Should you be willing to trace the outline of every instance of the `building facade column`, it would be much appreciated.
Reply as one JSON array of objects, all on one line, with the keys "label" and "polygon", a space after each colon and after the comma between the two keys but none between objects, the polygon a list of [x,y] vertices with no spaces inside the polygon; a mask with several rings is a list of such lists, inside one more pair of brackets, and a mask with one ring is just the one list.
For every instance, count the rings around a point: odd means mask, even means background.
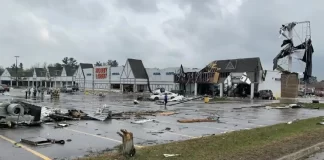
[{"label": "building facade column", "polygon": [[252,100],[254,97],[254,83],[250,83],[252,84],[249,86],[251,86],[250,97]]},{"label": "building facade column", "polygon": [[223,87],[223,83],[220,83],[219,85],[220,93],[220,97],[223,97],[223,91],[224,91]]},{"label": "building facade column", "polygon": [[12,80],[10,80],[10,85],[12,88]]}]

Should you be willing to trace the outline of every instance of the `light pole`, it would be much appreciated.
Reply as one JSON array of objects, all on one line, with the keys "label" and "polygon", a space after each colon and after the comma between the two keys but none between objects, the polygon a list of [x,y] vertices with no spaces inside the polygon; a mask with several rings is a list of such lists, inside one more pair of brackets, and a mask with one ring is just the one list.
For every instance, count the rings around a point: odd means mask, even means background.
[{"label": "light pole", "polygon": [[17,59],[20,57],[18,56],[13,56],[16,58],[16,85],[18,88],[18,73],[17,72],[18,72]]}]

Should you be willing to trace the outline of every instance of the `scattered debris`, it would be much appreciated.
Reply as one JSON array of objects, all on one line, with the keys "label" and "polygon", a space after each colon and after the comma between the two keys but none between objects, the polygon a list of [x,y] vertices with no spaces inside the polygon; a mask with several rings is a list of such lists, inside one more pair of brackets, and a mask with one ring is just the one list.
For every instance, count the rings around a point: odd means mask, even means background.
[{"label": "scattered debris", "polygon": [[219,118],[217,119],[216,119],[213,117],[207,117],[209,118],[201,119],[187,119],[177,120],[177,122],[182,123],[188,123],[203,122],[217,122]]},{"label": "scattered debris", "polygon": [[319,100],[312,100],[312,103],[319,103]]},{"label": "scattered debris", "polygon": [[287,109],[294,108],[292,109],[302,108],[303,107],[302,104],[297,104],[299,103],[295,104],[291,104],[284,106],[279,106],[273,107],[269,106],[265,106],[265,109]]},{"label": "scattered debris", "polygon": [[9,128],[11,128],[18,125],[24,125],[29,126],[40,125],[41,121],[40,122],[41,112],[41,107],[36,106],[32,104],[30,104],[16,100],[12,100],[9,104],[9,102],[4,102],[0,103],[0,127]]},{"label": "scattered debris", "polygon": [[151,132],[146,132],[152,134],[153,135],[165,133],[162,131],[149,131]]},{"label": "scattered debris", "polygon": [[168,116],[172,115],[177,114],[177,113],[169,111],[170,112],[165,112],[159,113],[159,115],[164,116]]},{"label": "scattered debris", "polygon": [[168,158],[166,157],[171,157],[180,156],[180,154],[164,154],[163,153],[164,157]]},{"label": "scattered debris", "polygon": [[170,127],[166,127],[165,130],[170,131],[172,129]]},{"label": "scattered debris", "polygon": [[156,120],[150,119],[145,119],[143,120],[133,121],[130,123],[139,124],[143,124],[143,123],[155,121]]},{"label": "scattered debris", "polygon": [[291,124],[299,120],[300,119],[297,119],[287,122],[287,124]]},{"label": "scattered debris", "polygon": [[21,142],[24,143],[31,145],[39,146],[42,145],[47,145],[55,143],[58,144],[65,144],[65,141],[64,140],[60,140],[50,139],[39,137],[31,137],[29,138],[25,138],[21,139]]},{"label": "scattered debris", "polygon": [[69,126],[71,124],[63,123],[57,123],[57,125],[53,127],[56,128],[63,128]]},{"label": "scattered debris", "polygon": [[138,100],[134,100],[133,103],[135,104],[139,104],[139,101]]},{"label": "scattered debris", "polygon": [[119,130],[123,133],[118,132],[116,133],[122,137],[122,143],[123,141],[122,148],[122,153],[125,155],[132,157],[136,154],[136,150],[134,146],[133,137],[133,133],[131,132],[129,132],[125,129],[123,129]]},{"label": "scattered debris", "polygon": [[70,142],[72,141],[72,139],[68,139],[65,141]]}]

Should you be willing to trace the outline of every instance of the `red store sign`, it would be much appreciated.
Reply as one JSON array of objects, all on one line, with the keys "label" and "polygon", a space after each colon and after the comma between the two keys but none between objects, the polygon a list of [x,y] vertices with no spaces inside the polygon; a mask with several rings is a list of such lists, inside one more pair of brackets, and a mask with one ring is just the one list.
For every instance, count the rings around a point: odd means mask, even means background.
[{"label": "red store sign", "polygon": [[107,68],[106,67],[104,68],[97,68],[95,69],[96,79],[106,79],[107,77]]}]

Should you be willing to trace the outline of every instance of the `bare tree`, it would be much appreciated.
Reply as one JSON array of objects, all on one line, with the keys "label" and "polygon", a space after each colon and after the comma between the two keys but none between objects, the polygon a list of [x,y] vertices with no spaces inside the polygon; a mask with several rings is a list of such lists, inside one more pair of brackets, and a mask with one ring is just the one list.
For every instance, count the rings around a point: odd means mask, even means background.
[{"label": "bare tree", "polygon": [[37,64],[35,64],[30,68],[40,68],[40,63],[35,63]]},{"label": "bare tree", "polygon": [[0,73],[3,73],[5,69],[1,66],[0,67]]},{"label": "bare tree", "polygon": [[99,60],[98,62],[96,62],[95,66],[102,66],[102,64]]},{"label": "bare tree", "polygon": [[118,67],[119,64],[118,63],[116,60],[108,60],[107,64],[111,66],[112,67]]},{"label": "bare tree", "polygon": [[20,63],[19,66],[20,69],[23,70],[23,63]]}]

